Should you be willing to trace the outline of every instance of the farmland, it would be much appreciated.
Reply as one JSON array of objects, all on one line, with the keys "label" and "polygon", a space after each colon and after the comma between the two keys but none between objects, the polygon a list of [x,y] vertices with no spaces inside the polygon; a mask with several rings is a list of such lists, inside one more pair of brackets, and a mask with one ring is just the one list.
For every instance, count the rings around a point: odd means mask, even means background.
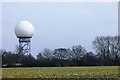
[{"label": "farmland", "polygon": [[96,67],[36,67],[20,68],[3,68],[2,71],[2,77],[5,78],[117,78],[118,76],[118,67],[116,66],[98,66]]}]

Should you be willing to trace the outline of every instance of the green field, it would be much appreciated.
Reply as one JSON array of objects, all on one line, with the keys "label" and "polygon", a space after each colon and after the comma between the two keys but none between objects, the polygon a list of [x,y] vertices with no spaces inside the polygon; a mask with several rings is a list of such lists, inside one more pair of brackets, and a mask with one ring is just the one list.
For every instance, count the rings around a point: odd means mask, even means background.
[{"label": "green field", "polygon": [[3,68],[2,71],[2,77],[5,78],[118,78],[118,67],[116,66],[101,66],[103,67],[97,66],[99,67],[40,67],[24,68]]}]

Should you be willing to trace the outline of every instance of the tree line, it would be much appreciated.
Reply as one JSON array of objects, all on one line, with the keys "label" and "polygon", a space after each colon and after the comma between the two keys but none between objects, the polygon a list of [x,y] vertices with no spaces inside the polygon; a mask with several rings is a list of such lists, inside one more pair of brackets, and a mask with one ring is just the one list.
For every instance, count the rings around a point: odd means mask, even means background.
[{"label": "tree line", "polygon": [[4,50],[0,50],[0,54],[2,54],[2,66],[5,67],[49,67],[56,66],[54,67],[61,66],[113,66],[120,65],[120,37],[116,36],[99,36],[101,37],[96,37],[92,44],[93,44],[93,49],[95,50],[95,54],[94,52],[88,52],[83,46],[79,45],[73,46],[70,48],[58,48],[53,50],[46,48],[41,52],[39,52],[36,56],[36,58],[34,58],[31,54],[27,55],[21,54],[23,53],[18,54],[17,52],[19,48],[20,47],[16,47],[16,51],[13,52]]}]

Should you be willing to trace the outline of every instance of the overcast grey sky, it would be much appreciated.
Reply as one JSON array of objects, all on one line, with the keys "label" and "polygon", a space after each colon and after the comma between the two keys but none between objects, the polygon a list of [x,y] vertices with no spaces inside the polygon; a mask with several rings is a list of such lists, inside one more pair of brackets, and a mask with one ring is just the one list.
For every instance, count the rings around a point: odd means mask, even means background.
[{"label": "overcast grey sky", "polygon": [[3,8],[2,15],[2,32],[3,30],[2,38],[3,42],[2,43],[2,48],[7,50],[14,51],[15,49],[15,45],[18,45],[18,40],[14,32],[14,29],[16,25],[19,21],[26,20],[30,21],[34,26],[35,28],[35,32],[32,39],[31,38],[32,55],[36,55],[37,53],[42,51],[44,48],[48,48],[52,49],[62,47],[69,48],[74,45],[78,45],[80,44],[84,47],[85,47],[87,51],[93,51],[92,42],[95,38],[97,36],[114,36],[118,34],[118,8],[117,3],[99,3],[95,2],[81,3],[83,2],[75,3],[56,3],[52,2],[44,3],[40,2],[36,3],[27,3],[23,2],[25,3],[3,3],[2,10]]}]

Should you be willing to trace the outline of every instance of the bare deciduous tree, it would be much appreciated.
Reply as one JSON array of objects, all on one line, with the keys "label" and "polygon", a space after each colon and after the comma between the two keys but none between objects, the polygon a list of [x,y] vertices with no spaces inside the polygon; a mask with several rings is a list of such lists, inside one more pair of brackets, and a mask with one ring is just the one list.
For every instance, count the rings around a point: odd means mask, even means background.
[{"label": "bare deciduous tree", "polygon": [[76,59],[79,60],[80,60],[83,55],[87,52],[81,45],[77,45],[79,46],[73,46],[72,48],[73,54],[74,54]]},{"label": "bare deciduous tree", "polygon": [[45,48],[41,54],[42,54],[43,58],[47,59],[51,59],[53,56],[53,51],[47,48]]}]

